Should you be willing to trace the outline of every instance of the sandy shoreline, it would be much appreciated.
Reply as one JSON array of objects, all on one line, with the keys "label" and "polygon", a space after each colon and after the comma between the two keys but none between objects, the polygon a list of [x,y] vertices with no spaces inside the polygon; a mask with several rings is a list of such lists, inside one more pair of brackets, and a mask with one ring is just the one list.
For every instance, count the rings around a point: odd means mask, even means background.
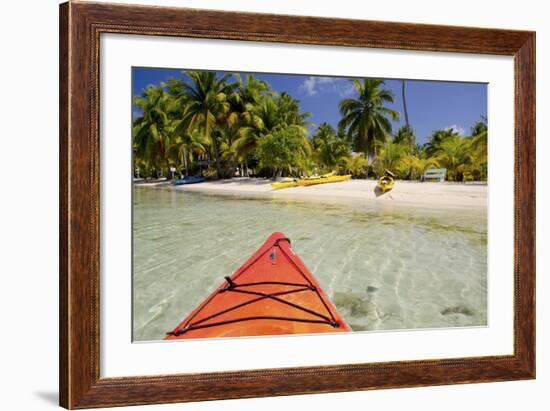
[{"label": "sandy shoreline", "polygon": [[224,195],[256,196],[268,198],[312,200],[322,202],[353,202],[354,204],[398,206],[402,205],[410,207],[437,209],[462,208],[481,209],[487,209],[487,184],[426,183],[403,181],[396,181],[393,190],[385,194],[377,196],[375,192],[376,180],[354,180],[303,187],[296,187],[276,190],[271,187],[272,180],[244,178],[233,178],[235,179],[206,182],[191,185],[173,186],[168,183],[139,183],[135,186],[144,186],[164,188],[172,190]]}]

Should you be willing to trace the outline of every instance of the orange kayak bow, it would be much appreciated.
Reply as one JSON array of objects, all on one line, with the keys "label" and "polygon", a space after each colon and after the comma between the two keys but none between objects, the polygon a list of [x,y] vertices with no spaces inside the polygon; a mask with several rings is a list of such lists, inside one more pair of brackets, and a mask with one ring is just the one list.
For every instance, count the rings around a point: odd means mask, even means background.
[{"label": "orange kayak bow", "polygon": [[319,283],[291,247],[290,240],[281,233],[273,233],[263,245],[230,277],[226,277],[224,282],[164,338],[166,339],[218,338],[227,337],[336,332],[347,332],[351,330],[334,305],[322,289]]}]

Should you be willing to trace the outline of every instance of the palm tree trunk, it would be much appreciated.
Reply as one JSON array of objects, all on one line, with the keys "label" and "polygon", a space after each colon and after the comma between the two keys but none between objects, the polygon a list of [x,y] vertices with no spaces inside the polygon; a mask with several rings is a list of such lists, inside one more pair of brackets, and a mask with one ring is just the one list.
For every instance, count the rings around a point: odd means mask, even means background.
[{"label": "palm tree trunk", "polygon": [[411,130],[410,129],[407,106],[406,102],[405,85],[405,80],[402,80],[402,96],[404,112],[405,120],[405,124],[407,128],[407,130]]},{"label": "palm tree trunk", "polygon": [[[411,154],[412,154],[413,149],[415,142],[413,142],[412,138],[412,134],[409,122],[408,112],[406,100],[405,85],[405,80],[402,80],[402,95],[404,114],[405,120],[405,124],[410,144]],[[409,171],[409,179],[412,180],[414,179],[414,169],[411,165],[411,167]]]},{"label": "palm tree trunk", "polygon": [[184,166],[185,168],[186,178],[189,174],[188,169],[188,165],[187,152],[185,147],[183,147],[184,161]]},{"label": "palm tree trunk", "polygon": [[174,174],[171,170],[171,168],[168,160],[166,160],[165,163],[166,163],[167,175],[167,180],[169,180],[173,179],[174,175]]},{"label": "palm tree trunk", "polygon": [[234,177],[234,162],[229,159],[227,160],[226,161],[226,166],[225,177],[232,178]]},{"label": "palm tree trunk", "polygon": [[213,145],[215,157],[216,166],[217,172],[217,176],[218,178],[222,178],[221,165],[220,166],[219,154],[218,149],[217,142],[214,138],[213,140]]},{"label": "palm tree trunk", "polygon": [[213,147],[214,151],[216,166],[218,179],[222,178],[221,166],[220,164],[218,146],[216,137],[212,136],[210,130],[208,126],[208,124],[206,124],[205,131],[206,136],[208,139],[209,137],[212,142]]}]

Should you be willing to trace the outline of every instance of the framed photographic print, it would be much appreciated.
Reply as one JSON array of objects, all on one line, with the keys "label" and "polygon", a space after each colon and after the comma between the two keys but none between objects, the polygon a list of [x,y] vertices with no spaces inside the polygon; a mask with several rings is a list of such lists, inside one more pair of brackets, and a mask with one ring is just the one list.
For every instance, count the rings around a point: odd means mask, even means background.
[{"label": "framed photographic print", "polygon": [[60,403],[67,409],[526,379],[535,378],[535,36],[533,32],[138,6],[71,2],[60,5]]}]

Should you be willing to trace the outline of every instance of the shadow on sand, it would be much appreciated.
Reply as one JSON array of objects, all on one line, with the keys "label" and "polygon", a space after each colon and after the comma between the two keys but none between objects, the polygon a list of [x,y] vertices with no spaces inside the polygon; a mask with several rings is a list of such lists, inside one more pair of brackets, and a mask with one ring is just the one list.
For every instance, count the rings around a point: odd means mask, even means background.
[{"label": "shadow on sand", "polygon": [[210,182],[221,185],[226,184],[251,185],[264,185],[270,182],[275,182],[275,180],[271,180],[266,178],[257,178],[237,177],[225,179],[215,180],[211,180]]},{"label": "shadow on sand", "polygon": [[375,195],[377,198],[385,194],[379,186],[376,186],[374,190]]}]

